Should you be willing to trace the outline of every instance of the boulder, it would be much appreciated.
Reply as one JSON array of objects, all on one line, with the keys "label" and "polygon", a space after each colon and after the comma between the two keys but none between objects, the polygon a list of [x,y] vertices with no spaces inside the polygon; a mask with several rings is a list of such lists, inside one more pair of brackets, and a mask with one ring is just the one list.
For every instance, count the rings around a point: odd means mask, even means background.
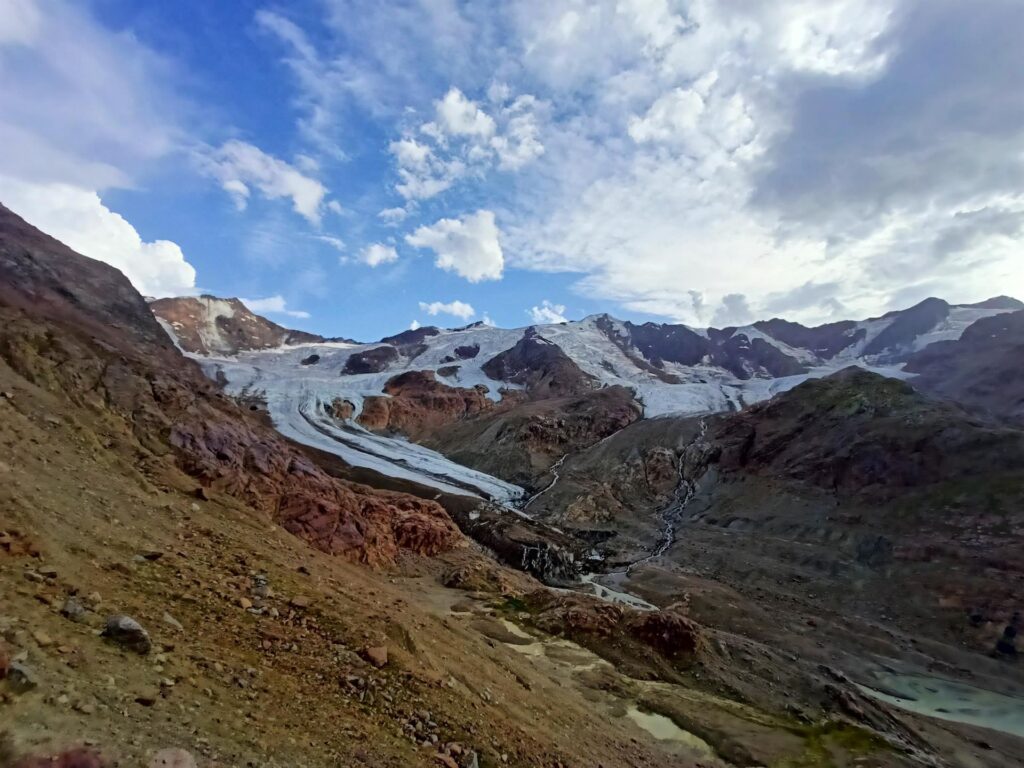
[{"label": "boulder", "polygon": [[101,632],[103,637],[126,649],[142,655],[149,654],[152,645],[148,632],[134,619],[125,615],[116,615],[108,618],[105,629]]},{"label": "boulder", "polygon": [[367,647],[364,651],[364,655],[367,661],[377,668],[381,668],[387,665],[388,661],[388,650],[386,646],[373,646]]}]

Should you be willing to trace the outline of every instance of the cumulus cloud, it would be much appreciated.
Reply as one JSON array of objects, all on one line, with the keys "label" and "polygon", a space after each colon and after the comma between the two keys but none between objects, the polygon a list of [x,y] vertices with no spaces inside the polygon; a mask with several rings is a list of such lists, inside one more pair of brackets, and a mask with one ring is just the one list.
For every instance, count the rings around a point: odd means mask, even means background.
[{"label": "cumulus cloud", "polygon": [[486,139],[491,137],[496,131],[496,125],[493,119],[479,107],[477,103],[466,98],[464,94],[456,87],[451,87],[447,93],[436,105],[437,120],[442,132],[456,136],[465,136]]},{"label": "cumulus cloud", "polygon": [[258,313],[279,314],[298,319],[306,319],[310,318],[310,313],[305,311],[288,309],[286,300],[279,294],[274,296],[258,299],[240,299],[241,302],[254,313]]},{"label": "cumulus cloud", "polygon": [[380,243],[374,243],[364,248],[360,253],[359,260],[363,263],[371,267],[376,267],[382,264],[395,262],[398,258],[397,250],[392,246]]},{"label": "cumulus cloud", "polygon": [[85,256],[110,264],[120,270],[143,295],[158,297],[195,293],[195,269],[187,262],[181,249],[176,243],[166,240],[144,241],[134,227],[122,217],[105,206],[95,192],[70,185],[57,183],[36,184],[0,176],[0,198],[9,208],[32,224]]},{"label": "cumulus cloud", "polygon": [[297,168],[284,161],[267,154],[254,145],[237,140],[230,140],[217,149],[203,156],[202,165],[207,172],[219,180],[224,190],[229,193],[239,210],[244,210],[248,203],[251,188],[255,187],[268,199],[290,198],[294,211],[318,227],[324,211],[324,200],[327,190],[321,182],[300,172]]},{"label": "cumulus cloud", "polygon": [[507,171],[516,171],[544,154],[537,111],[542,107],[532,95],[522,95],[509,102],[510,94],[506,88],[489,89],[492,97],[500,100],[492,104],[494,116],[485,111],[479,103],[470,99],[458,88],[452,87],[443,98],[436,102],[434,119],[419,125],[416,130],[391,143],[389,149],[395,160],[400,181],[395,188],[406,200],[424,200],[443,192],[464,178],[482,176],[495,167]]},{"label": "cumulus cloud", "polygon": [[458,219],[442,219],[430,226],[421,226],[405,238],[410,245],[435,251],[435,266],[448,271],[452,271],[471,282],[502,278],[504,258],[493,211],[481,210]]},{"label": "cumulus cloud", "polygon": [[569,322],[565,316],[566,306],[559,304],[554,304],[545,298],[540,305],[531,307],[527,312],[534,324],[551,324]]},{"label": "cumulus cloud", "polygon": [[432,316],[436,316],[439,314],[445,314],[467,320],[476,314],[474,309],[470,304],[457,300],[446,303],[437,301],[429,303],[423,302],[418,303],[420,310]]},{"label": "cumulus cloud", "polygon": [[416,320],[412,320],[409,326],[409,330],[413,331],[418,330],[421,326],[421,324]]}]

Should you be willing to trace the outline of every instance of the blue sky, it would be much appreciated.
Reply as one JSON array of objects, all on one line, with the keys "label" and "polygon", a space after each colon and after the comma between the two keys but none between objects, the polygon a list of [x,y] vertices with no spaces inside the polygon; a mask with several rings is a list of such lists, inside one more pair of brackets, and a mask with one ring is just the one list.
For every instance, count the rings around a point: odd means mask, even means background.
[{"label": "blue sky", "polygon": [[121,268],[145,294],[207,293],[241,297],[279,323],[331,334],[371,339],[420,323],[452,326],[483,319],[508,327],[608,311],[621,317],[725,326],[778,315],[809,323],[873,315],[934,295],[965,302],[1003,293],[1024,295],[1024,93],[1020,81],[1024,6],[1013,0],[817,0],[718,2],[711,0],[512,0],[506,3],[448,0],[258,2],[254,1],[0,0],[0,201],[77,249]]}]

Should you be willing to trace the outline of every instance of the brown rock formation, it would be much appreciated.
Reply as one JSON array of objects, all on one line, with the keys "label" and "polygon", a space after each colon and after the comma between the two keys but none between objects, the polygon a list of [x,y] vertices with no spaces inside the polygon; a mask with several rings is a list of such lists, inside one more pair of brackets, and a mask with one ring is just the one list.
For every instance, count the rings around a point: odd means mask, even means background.
[{"label": "brown rock formation", "polygon": [[642,413],[630,390],[620,387],[609,387],[581,395],[532,401],[511,407],[481,412],[473,418],[451,424],[433,433],[423,442],[458,462],[527,487],[535,486],[556,461],[565,455],[584,449],[639,419]]},{"label": "brown rock formation", "polygon": [[629,657],[633,665],[669,666],[685,669],[698,659],[705,645],[701,627],[682,613],[678,606],[656,611],[642,611],[622,605],[605,602],[591,596],[542,590],[527,594],[522,599],[528,609],[530,623],[549,634],[565,636],[609,659],[619,661]]},{"label": "brown rock formation", "polygon": [[285,328],[251,311],[237,298],[223,299],[207,295],[195,297],[181,297],[157,299],[149,303],[149,307],[155,315],[170,326],[180,346],[188,352],[206,355],[213,354],[235,354],[241,351],[267,349],[289,344],[324,341],[322,336]]},{"label": "brown rock formation", "polygon": [[485,387],[463,388],[452,387],[437,381],[433,371],[410,371],[391,378],[384,387],[384,395],[365,398],[358,420],[361,425],[370,430],[403,434],[415,440],[423,437],[446,425],[495,408],[495,403],[487,398]]}]

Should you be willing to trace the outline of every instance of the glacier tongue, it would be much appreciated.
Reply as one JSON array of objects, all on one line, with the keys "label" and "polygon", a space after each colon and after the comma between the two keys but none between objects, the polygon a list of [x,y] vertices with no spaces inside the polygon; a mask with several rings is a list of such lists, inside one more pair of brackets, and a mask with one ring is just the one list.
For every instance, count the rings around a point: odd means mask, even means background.
[{"label": "glacier tongue", "polygon": [[[436,452],[403,439],[387,437],[372,433],[351,422],[341,423],[330,416],[327,408],[335,398],[353,399],[353,395],[340,385],[336,370],[333,376],[324,376],[298,366],[291,358],[311,352],[311,347],[305,346],[264,353],[246,353],[236,358],[193,357],[212,378],[221,373],[226,380],[228,394],[260,396],[265,399],[269,414],[277,430],[290,439],[337,456],[352,466],[374,470],[386,476],[409,480],[448,493],[475,496],[506,504],[512,503],[526,495],[524,489],[451,461]],[[360,394],[379,394],[383,381],[377,388],[371,387]],[[323,351],[322,345],[315,345],[317,350]]]}]

